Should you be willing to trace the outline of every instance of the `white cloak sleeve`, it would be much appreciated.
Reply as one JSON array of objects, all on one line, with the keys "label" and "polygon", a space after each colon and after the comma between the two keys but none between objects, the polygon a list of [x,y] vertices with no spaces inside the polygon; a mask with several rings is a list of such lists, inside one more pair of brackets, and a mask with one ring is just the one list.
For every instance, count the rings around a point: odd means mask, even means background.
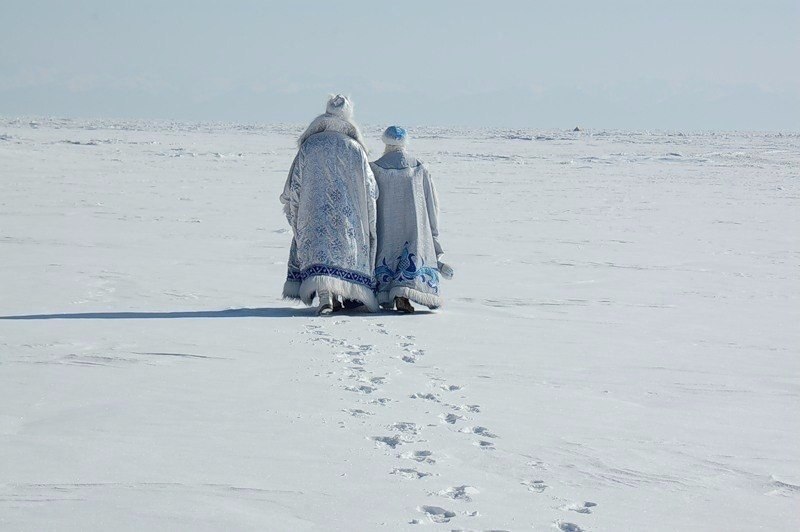
[{"label": "white cloak sleeve", "polygon": [[373,270],[376,265],[377,243],[377,200],[379,192],[375,178],[369,163],[368,159],[365,154],[364,161],[364,170],[367,189],[367,205],[369,226],[370,248],[370,263]]},{"label": "white cloak sleeve", "polygon": [[291,166],[280,200],[283,205],[283,209],[288,222],[294,230],[295,224],[299,201],[300,179],[300,174],[298,161],[300,154],[298,153]]},{"label": "white cloak sleeve", "polygon": [[439,204],[437,192],[432,178],[426,168],[423,180],[424,191],[431,231],[437,258],[438,260],[444,253],[439,241]]}]

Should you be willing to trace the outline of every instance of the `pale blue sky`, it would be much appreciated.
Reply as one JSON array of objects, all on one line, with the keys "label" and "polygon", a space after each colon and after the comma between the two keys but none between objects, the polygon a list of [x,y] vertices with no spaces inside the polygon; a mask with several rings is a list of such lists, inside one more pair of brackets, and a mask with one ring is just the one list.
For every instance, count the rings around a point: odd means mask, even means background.
[{"label": "pale blue sky", "polygon": [[541,128],[582,126],[594,128],[739,129],[800,130],[800,0],[724,1],[710,0],[586,1],[340,1],[334,2],[202,1],[164,2],[1,0],[0,13],[0,115],[145,118],[254,122],[306,122],[323,109],[326,93],[343,92],[354,97],[357,119],[374,124],[480,125]]}]

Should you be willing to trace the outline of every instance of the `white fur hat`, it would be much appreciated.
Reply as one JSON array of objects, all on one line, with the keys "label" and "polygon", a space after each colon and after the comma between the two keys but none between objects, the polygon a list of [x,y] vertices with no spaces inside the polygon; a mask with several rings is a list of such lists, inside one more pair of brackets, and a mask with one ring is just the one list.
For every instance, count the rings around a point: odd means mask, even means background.
[{"label": "white fur hat", "polygon": [[388,146],[406,146],[408,141],[408,136],[406,130],[401,127],[392,125],[388,127],[384,132],[382,136],[383,142]]},{"label": "white fur hat", "polygon": [[349,98],[340,94],[335,95],[331,95],[327,103],[326,112],[332,115],[341,117],[348,120],[352,118],[353,114],[353,105]]}]

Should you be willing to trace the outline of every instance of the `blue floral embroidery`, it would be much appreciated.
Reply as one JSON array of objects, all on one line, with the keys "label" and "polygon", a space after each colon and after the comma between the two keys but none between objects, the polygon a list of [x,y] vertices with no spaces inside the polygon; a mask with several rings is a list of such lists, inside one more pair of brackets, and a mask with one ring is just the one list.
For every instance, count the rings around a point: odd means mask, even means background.
[{"label": "blue floral embroidery", "polygon": [[395,271],[388,265],[384,257],[381,265],[376,268],[375,275],[379,286],[384,285],[388,285],[394,282],[400,283],[405,282],[413,282],[418,278],[436,293],[438,293],[439,277],[439,273],[436,268],[425,266],[424,261],[420,261],[419,267],[415,262],[416,254],[410,253],[408,247],[410,243],[406,242],[402,254],[398,257]]}]

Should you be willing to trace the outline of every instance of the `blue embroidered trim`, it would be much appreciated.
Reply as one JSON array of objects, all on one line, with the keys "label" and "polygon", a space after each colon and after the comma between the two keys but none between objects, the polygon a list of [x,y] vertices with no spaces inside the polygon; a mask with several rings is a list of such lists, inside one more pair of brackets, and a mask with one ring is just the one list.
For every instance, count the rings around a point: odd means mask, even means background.
[{"label": "blue embroidered trim", "polygon": [[311,277],[323,275],[334,277],[347,281],[363,285],[374,291],[376,290],[376,283],[373,277],[357,272],[336,267],[321,265],[313,265],[301,271],[293,270],[289,270],[287,276],[287,281],[298,282],[302,282]]},{"label": "blue embroidered trim", "polygon": [[424,266],[424,261],[421,261],[419,268],[414,261],[416,256],[408,251],[409,242],[406,242],[402,253],[398,258],[396,271],[387,265],[386,258],[383,258],[381,265],[376,268],[375,272],[375,276],[379,285],[387,285],[393,282],[405,282],[414,281],[418,278],[429,287],[438,295],[439,273],[437,269],[429,266]]}]

